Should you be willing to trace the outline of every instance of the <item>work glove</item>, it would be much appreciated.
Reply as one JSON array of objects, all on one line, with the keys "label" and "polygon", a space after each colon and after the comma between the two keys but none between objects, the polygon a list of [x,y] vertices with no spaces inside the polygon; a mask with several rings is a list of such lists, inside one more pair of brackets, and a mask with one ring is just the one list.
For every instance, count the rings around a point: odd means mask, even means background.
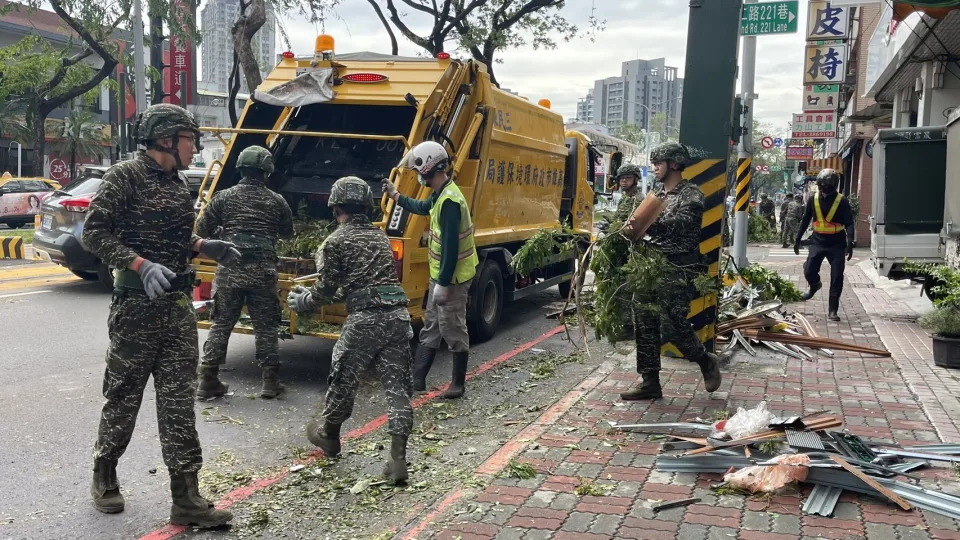
[{"label": "work glove", "polygon": [[316,304],[310,291],[306,288],[302,286],[296,286],[288,293],[287,300],[289,308],[297,313],[308,313],[315,310]]},{"label": "work glove", "polygon": [[800,243],[796,241],[793,247],[793,250],[796,255],[799,255],[800,253]]},{"label": "work glove", "polygon": [[854,247],[855,247],[855,242],[849,242],[846,249],[846,256],[847,254],[846,260],[849,261],[852,259]]},{"label": "work glove", "polygon": [[445,306],[449,299],[449,293],[450,287],[437,284],[434,286],[433,295],[435,304],[441,306]]},{"label": "work glove", "polygon": [[144,290],[150,299],[155,299],[161,296],[171,288],[170,280],[176,278],[177,274],[163,265],[144,259],[137,271],[144,286]]},{"label": "work glove", "polygon": [[398,191],[393,183],[389,179],[384,179],[382,183],[383,192],[387,194],[390,199],[394,199]]},{"label": "work glove", "polygon": [[210,240],[206,239],[201,241],[200,250],[201,253],[214,259],[219,264],[226,266],[231,266],[240,260],[241,256],[234,243],[218,240]]}]

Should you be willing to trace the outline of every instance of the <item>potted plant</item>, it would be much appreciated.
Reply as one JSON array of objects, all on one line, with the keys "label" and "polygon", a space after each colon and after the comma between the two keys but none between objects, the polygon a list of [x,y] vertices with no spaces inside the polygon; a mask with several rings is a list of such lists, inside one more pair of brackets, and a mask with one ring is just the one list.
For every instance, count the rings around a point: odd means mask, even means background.
[{"label": "potted plant", "polygon": [[933,299],[934,309],[920,318],[920,325],[925,329],[932,333],[934,363],[938,366],[950,368],[960,368],[960,273],[948,267],[940,265],[923,265],[922,269],[927,279],[936,284],[932,289],[930,297]]}]

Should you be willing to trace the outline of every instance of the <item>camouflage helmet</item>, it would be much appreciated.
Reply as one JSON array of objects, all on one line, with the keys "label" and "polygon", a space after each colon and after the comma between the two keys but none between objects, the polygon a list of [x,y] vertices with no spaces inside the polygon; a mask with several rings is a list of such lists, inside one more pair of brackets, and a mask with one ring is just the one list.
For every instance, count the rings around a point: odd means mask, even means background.
[{"label": "camouflage helmet", "polygon": [[639,179],[642,177],[641,170],[639,166],[634,164],[625,164],[618,169],[616,173],[616,178],[618,179],[623,176],[632,175]]},{"label": "camouflage helmet", "polygon": [[274,172],[275,166],[273,156],[269,150],[261,146],[253,145],[244,149],[238,157],[236,165],[237,168],[245,167],[262,170],[267,177]]},{"label": "camouflage helmet", "polygon": [[134,132],[138,142],[144,142],[171,137],[184,130],[199,133],[199,126],[192,113],[183,108],[176,105],[165,103],[150,105],[137,116]]},{"label": "camouflage helmet", "polygon": [[333,184],[328,201],[328,206],[341,205],[350,205],[371,206],[373,200],[371,190],[368,183],[359,177],[353,176],[347,176],[339,179]]},{"label": "camouflage helmet", "polygon": [[654,163],[666,161],[672,161],[682,166],[686,166],[691,158],[689,153],[685,146],[675,141],[668,141],[658,145],[651,150],[650,155],[650,161]]}]

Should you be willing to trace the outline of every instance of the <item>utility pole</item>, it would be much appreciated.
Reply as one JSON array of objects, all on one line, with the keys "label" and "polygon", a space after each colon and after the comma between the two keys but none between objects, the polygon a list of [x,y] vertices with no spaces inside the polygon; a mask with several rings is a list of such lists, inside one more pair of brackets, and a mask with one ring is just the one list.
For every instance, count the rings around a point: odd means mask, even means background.
[{"label": "utility pole", "polygon": [[[753,109],[756,51],[756,36],[742,36],[743,56],[740,76],[741,80],[741,98],[743,106],[743,117],[742,124],[744,131],[740,139],[738,154],[738,160],[734,207],[735,211],[733,257],[735,265],[739,268],[746,268],[749,264],[746,251],[751,190],[753,144]],[[756,3],[756,0],[745,0],[744,4]]]},{"label": "utility pole", "polygon": [[147,79],[145,73],[144,56],[143,58],[144,47],[143,25],[141,7],[141,0],[134,0],[133,4],[134,18],[133,24],[134,32],[134,46],[135,72],[136,87],[135,90],[135,101],[138,114],[146,109],[146,83]]}]

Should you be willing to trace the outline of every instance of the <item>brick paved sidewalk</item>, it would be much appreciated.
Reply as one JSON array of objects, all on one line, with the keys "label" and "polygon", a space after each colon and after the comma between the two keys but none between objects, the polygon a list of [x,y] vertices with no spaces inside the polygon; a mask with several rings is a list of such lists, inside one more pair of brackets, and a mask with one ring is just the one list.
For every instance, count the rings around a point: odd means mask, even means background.
[{"label": "brick paved sidewalk", "polygon": [[[848,266],[840,323],[827,323],[825,295],[794,307],[808,317],[822,335],[890,349],[893,359],[882,359],[838,352],[834,358],[819,356],[813,361],[737,362],[724,375],[723,387],[711,396],[704,391],[697,366],[684,361],[664,360],[664,400],[627,404],[617,394],[636,380],[632,355],[610,360],[479,468],[476,475],[490,482],[482,488],[454,490],[420,521],[410,525],[398,538],[527,539],[758,539],[830,538],[847,539],[960,539],[960,523],[931,512],[905,512],[880,500],[844,492],[832,518],[803,515],[800,507],[810,489],[766,498],[715,494],[710,488],[721,475],[658,472],[652,468],[661,444],[645,435],[612,432],[604,421],[665,422],[713,417],[713,412],[753,406],[765,399],[772,412],[786,414],[827,410],[843,414],[846,429],[858,435],[907,445],[940,441],[960,442],[960,386],[953,372],[933,366],[927,335],[915,325],[916,314],[875,288],[858,267]],[[958,494],[960,487],[952,469],[939,466],[916,471],[926,486]],[[503,474],[510,460],[529,463],[538,471],[534,478],[519,481]],[[700,497],[701,503],[654,513],[650,508],[655,501],[692,497]],[[794,280],[800,280],[800,263],[768,265]],[[605,496],[577,495],[574,490],[583,483],[601,488]]]}]

